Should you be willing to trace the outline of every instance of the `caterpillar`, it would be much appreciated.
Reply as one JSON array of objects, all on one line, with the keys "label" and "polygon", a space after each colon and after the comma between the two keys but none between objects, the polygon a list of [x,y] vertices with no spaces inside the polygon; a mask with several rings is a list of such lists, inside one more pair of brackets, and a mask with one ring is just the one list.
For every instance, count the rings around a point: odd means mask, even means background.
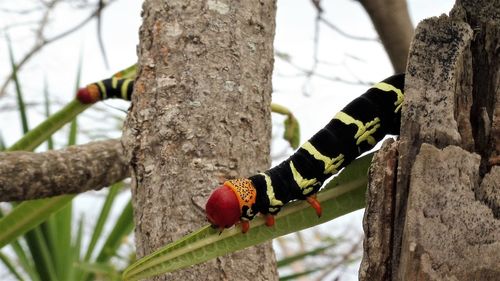
[{"label": "caterpillar", "polygon": [[333,117],[329,123],[306,142],[290,157],[278,165],[266,171],[247,178],[228,180],[214,190],[209,197],[205,207],[206,217],[214,228],[218,228],[222,231],[240,222],[243,234],[250,229],[250,221],[259,213],[264,215],[267,227],[274,225],[274,217],[284,205],[293,200],[306,200],[315,210],[317,215],[321,216],[322,211],[321,206],[315,195],[325,181],[361,154],[371,149],[387,134],[399,134],[401,111],[404,95],[404,74],[396,74],[376,84],[365,93],[351,102]]},{"label": "caterpillar", "polygon": [[134,79],[126,78],[121,78],[117,76],[114,76],[111,78],[92,83],[83,88],[79,89],[76,96],[77,100],[84,104],[91,104],[96,102],[102,100],[110,98],[120,98],[126,100],[131,100],[131,97],[133,90]]}]

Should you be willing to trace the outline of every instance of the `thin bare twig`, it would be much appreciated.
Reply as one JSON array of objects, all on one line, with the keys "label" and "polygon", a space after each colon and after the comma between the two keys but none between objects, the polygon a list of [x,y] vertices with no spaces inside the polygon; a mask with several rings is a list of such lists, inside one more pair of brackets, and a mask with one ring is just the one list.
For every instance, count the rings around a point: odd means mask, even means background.
[{"label": "thin bare twig", "polygon": [[[43,26],[40,27],[38,33],[42,28],[42,37],[37,39],[35,44],[17,64],[15,68],[19,71],[33,55],[40,51],[41,49],[49,44],[54,42],[76,31],[84,26],[97,16],[101,9],[99,7],[94,11],[86,18],[78,24],[61,33],[57,35],[47,39],[43,37]],[[0,97],[5,95],[5,91],[8,85],[12,79],[12,73],[10,73],[2,85],[0,89]],[[109,6],[114,0],[107,2],[105,7]],[[54,0],[55,3],[60,0]],[[41,22],[43,23],[43,18]]]},{"label": "thin bare twig", "polygon": [[[338,82],[350,85],[362,85],[369,86],[373,85],[373,81],[353,80],[347,80],[340,77],[323,74],[316,72],[315,72],[311,74],[311,71],[296,64],[291,61],[291,60],[283,58],[280,56],[275,56],[278,58],[289,64],[295,69],[302,73],[295,75],[294,76],[294,77],[299,76],[306,76],[312,75],[316,77],[320,78],[334,82]],[[281,76],[286,77],[286,74]]]},{"label": "thin bare twig", "polygon": [[328,27],[330,28],[339,34],[349,39],[364,41],[376,42],[380,43],[381,42],[379,38],[371,38],[367,37],[359,36],[352,35],[342,30],[326,19],[322,16],[320,16],[319,20]]},{"label": "thin bare twig", "polygon": [[102,34],[102,11],[106,5],[103,0],[99,0],[97,14],[96,18],[97,20],[97,37],[99,46],[103,59],[106,68],[109,69],[109,65],[106,53],[103,39]]},{"label": "thin bare twig", "polygon": [[331,263],[323,272],[320,276],[319,276],[314,280],[320,281],[325,279],[328,275],[332,273],[332,271],[337,269],[342,266],[346,265],[346,264],[351,262],[354,260],[359,258],[360,257],[356,257],[356,253],[358,253],[362,247],[363,238],[362,234],[359,239],[353,243],[351,245],[350,249],[342,254],[340,257],[340,259],[335,262]]},{"label": "thin bare twig", "polygon": [[0,8],[0,12],[8,13],[11,14],[13,13],[21,15],[25,15],[34,12],[36,12],[42,9],[44,7],[36,7],[34,8],[18,10],[5,8]]}]

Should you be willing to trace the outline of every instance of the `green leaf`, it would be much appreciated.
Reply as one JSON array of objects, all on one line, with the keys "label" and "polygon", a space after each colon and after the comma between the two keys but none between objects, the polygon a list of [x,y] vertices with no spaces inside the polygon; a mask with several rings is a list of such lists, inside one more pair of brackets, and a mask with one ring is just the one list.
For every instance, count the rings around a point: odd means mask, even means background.
[{"label": "green leaf", "polygon": [[279,280],[282,281],[295,280],[301,277],[306,276],[311,274],[322,270],[328,267],[325,266],[323,267],[317,267],[307,270],[301,272],[288,275],[280,277]]},{"label": "green leaf", "polygon": [[133,214],[133,210],[131,200],[125,206],[120,216],[116,222],[111,232],[106,240],[97,257],[96,261],[101,263],[109,261],[111,257],[115,255],[118,248],[123,242],[125,237],[126,237],[130,234],[134,227]]},{"label": "green leaf", "polygon": [[120,182],[112,185],[108,192],[105,202],[104,202],[96,224],[88,247],[83,261],[89,261],[92,254],[99,238],[101,237],[104,226],[107,221],[111,208],[120,189],[122,188],[123,184]]},{"label": "green leaf", "polygon": [[287,62],[291,62],[292,59],[291,58],[290,54],[283,52],[275,50],[275,52],[274,52],[277,57]]},{"label": "green leaf", "polygon": [[4,140],[3,136],[0,131],[0,151],[2,151],[6,150],[7,147]]},{"label": "green leaf", "polygon": [[83,271],[87,273],[91,273],[93,276],[97,276],[98,277],[94,280],[120,280],[120,275],[118,271],[111,265],[106,263],[97,263],[79,262],[76,266]]},{"label": "green leaf", "polygon": [[12,275],[18,280],[23,280],[22,276],[19,273],[16,268],[16,267],[9,258],[9,257],[0,252],[0,259],[11,274]]},{"label": "green leaf", "polygon": [[285,130],[283,138],[288,141],[293,149],[297,149],[300,144],[300,126],[298,121],[295,117],[290,110],[283,106],[275,103],[271,103],[271,112],[283,115],[287,117],[284,122]]},{"label": "green leaf", "polygon": [[16,207],[8,214],[0,219],[0,229],[3,229],[0,233],[0,248],[8,244],[21,235],[32,229],[47,219],[49,215],[65,206],[67,204],[74,198],[74,195],[64,195],[50,198],[27,201],[23,202]]},{"label": "green leaf", "polygon": [[[77,116],[75,116],[71,122],[70,125],[70,130],[69,135],[68,146],[73,145],[75,145],[77,141],[77,135],[78,131],[77,130],[78,126],[77,121]],[[80,57],[77,72],[77,74],[75,86],[75,92],[77,92],[80,87],[81,81],[82,58],[82,56],[80,56]]]},{"label": "green leaf", "polygon": [[34,264],[42,280],[52,280],[56,281],[58,280],[52,258],[46,242],[43,236],[43,234],[40,228],[36,228],[29,232],[25,235],[27,243],[33,258]]},{"label": "green leaf", "polygon": [[72,234],[72,223],[73,207],[71,203],[65,205],[62,209],[53,214],[49,219],[41,225],[42,229],[47,229],[45,237],[50,246],[50,250],[52,255],[53,261],[57,266],[56,269],[57,275],[60,280],[68,280],[69,273],[71,270],[73,261],[71,251],[70,253]]},{"label": "green leaf", "polygon": [[[46,119],[50,117],[50,101],[48,87],[47,81],[44,78],[44,91],[43,89],[44,97],[44,103]],[[51,136],[49,136],[47,140],[47,145],[49,150],[52,150],[53,148],[53,141]]]},{"label": "green leaf", "polygon": [[[81,251],[83,232],[84,219],[83,214],[82,215],[79,220],[75,238],[73,243],[71,247],[71,251],[72,256],[71,260],[73,261],[73,264],[81,261],[80,257]],[[83,277],[83,272],[78,268],[74,266],[71,266],[71,270],[72,269],[69,273],[67,280],[84,280]]]},{"label": "green leaf", "polygon": [[338,243],[334,242],[336,243],[332,243],[325,246],[319,247],[309,251],[304,252],[284,258],[278,261],[277,264],[277,268],[287,266],[294,262],[301,260],[302,260],[307,257],[314,256],[315,256],[324,252],[325,251],[338,245]]},{"label": "green leaf", "polygon": [[29,130],[28,120],[27,118],[26,109],[20,84],[17,74],[17,68],[18,68],[15,62],[14,56],[11,43],[9,38],[7,35],[7,41],[9,53],[9,57],[11,65],[12,71],[12,80],[14,81],[16,93],[17,101],[19,108],[20,116],[22,124],[23,133],[27,133]]},{"label": "green leaf", "polygon": [[137,73],[137,66],[138,65],[134,64],[112,75],[112,77],[123,78],[135,78]]},{"label": "green leaf", "polygon": [[85,105],[76,100],[73,100],[60,110],[31,130],[9,148],[8,151],[15,151],[20,150],[31,151],[33,150],[46,140],[54,133],[67,123],[71,121],[77,115],[92,105]]},{"label": "green leaf", "polygon": [[[130,200],[125,206],[120,216],[116,222],[111,232],[107,238],[96,259],[95,260],[96,263],[104,264],[108,262],[112,257],[116,255],[118,249],[123,242],[126,237],[132,232],[134,226],[133,215],[133,210],[132,205]],[[92,275],[87,276],[84,280],[95,280],[94,274],[90,274]]]},{"label": "green leaf", "polygon": [[208,225],[177,241],[163,247],[153,253],[138,260],[124,271],[123,278],[127,280],[137,280],[172,271],[209,260],[216,257],[249,247],[280,236],[320,224],[364,207],[367,181],[367,172],[372,154],[356,160],[343,170],[340,175],[331,180],[323,190],[319,192],[317,198],[322,203],[323,213],[322,218],[317,218],[314,210],[305,201],[296,201],[289,204],[276,216],[276,225],[270,228],[265,225],[265,220],[261,217],[254,219],[249,232],[243,235],[237,226],[228,230],[219,235],[219,232]]},{"label": "green leaf", "polygon": [[[17,257],[18,265],[27,273],[30,278],[30,280],[36,281],[40,280],[40,279],[37,272],[35,271],[31,261],[26,254],[25,250],[22,248],[20,243],[16,240],[15,240],[10,243],[11,247]],[[3,218],[4,215],[0,208],[0,218]]]}]

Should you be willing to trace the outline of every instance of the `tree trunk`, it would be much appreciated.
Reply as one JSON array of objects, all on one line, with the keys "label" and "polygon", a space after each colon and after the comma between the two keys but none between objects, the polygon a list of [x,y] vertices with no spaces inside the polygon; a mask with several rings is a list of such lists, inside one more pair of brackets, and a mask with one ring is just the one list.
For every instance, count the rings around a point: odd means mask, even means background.
[{"label": "tree trunk", "polygon": [[[269,159],[271,128],[270,118],[271,78],[273,63],[273,41],[275,26],[275,1],[220,1],[146,0],[143,7],[143,24],[140,30],[139,67],[131,109],[126,121],[122,140],[131,166],[133,201],[136,225],[136,241],[138,257],[143,256],[166,244],[175,240],[206,224],[204,205],[211,191],[226,179],[241,176],[247,176],[266,169],[270,163]],[[270,242],[262,245],[171,274],[155,278],[153,280],[277,280],[274,254]]]},{"label": "tree trunk", "polygon": [[[397,174],[384,172],[390,169],[379,160],[373,167],[364,225],[366,233],[364,255],[360,271],[360,280],[498,280],[500,273],[500,163],[500,58],[497,53],[500,48],[500,5],[498,1],[476,0],[463,0],[457,2],[450,15],[426,20],[419,24],[411,47],[407,70],[401,132],[398,148]],[[384,148],[376,159],[392,158]],[[396,183],[391,186],[376,186],[380,183]]]}]

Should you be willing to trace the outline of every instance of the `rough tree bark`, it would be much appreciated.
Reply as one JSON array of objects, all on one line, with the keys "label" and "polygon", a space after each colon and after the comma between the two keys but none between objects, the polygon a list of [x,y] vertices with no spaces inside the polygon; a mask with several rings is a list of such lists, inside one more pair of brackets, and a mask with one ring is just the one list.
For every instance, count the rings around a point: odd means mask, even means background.
[{"label": "rough tree bark", "polygon": [[360,0],[360,2],[370,17],[377,32],[388,55],[396,73],[401,73],[405,71],[407,63],[408,52],[413,35],[414,29],[409,16],[406,0]]},{"label": "rough tree bark", "polygon": [[19,201],[43,198],[64,194],[72,194],[81,193],[91,189],[97,190],[129,177],[129,171],[127,162],[124,156],[121,143],[117,140],[95,141],[84,145],[77,145],[59,150],[54,150],[38,153],[21,151],[9,152],[0,152],[0,201]]},{"label": "rough tree bark", "polygon": [[[419,24],[411,47],[407,71],[400,141],[395,152],[384,148],[376,159],[380,159],[370,172],[371,178],[364,224],[366,234],[364,255],[360,271],[360,280],[498,280],[500,273],[500,173],[498,157],[500,153],[500,51],[500,2],[483,0],[458,0],[449,16],[428,19]],[[397,158],[397,174],[383,162],[394,158],[393,154],[400,154]]]},{"label": "rough tree bark", "polygon": [[[273,41],[275,25],[275,1],[173,1],[145,0],[143,7],[143,24],[140,30],[139,61],[139,70],[131,107],[126,121],[122,140],[131,165],[133,201],[136,224],[136,235],[137,255],[141,257],[207,223],[203,209],[208,196],[214,188],[228,178],[248,175],[267,169],[269,162],[271,76],[273,65]],[[155,278],[155,280],[277,280],[274,255],[270,242],[262,245],[171,274]]]}]

